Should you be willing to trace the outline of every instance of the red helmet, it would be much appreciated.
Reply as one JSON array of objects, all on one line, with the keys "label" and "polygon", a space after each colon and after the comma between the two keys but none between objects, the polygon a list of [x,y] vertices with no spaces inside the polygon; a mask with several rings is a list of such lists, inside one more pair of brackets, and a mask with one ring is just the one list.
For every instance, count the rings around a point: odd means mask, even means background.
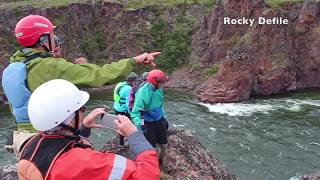
[{"label": "red helmet", "polygon": [[149,72],[147,77],[147,81],[152,84],[154,85],[158,84],[156,83],[160,81],[162,82],[170,80],[168,79],[170,78],[166,75],[165,74],[165,73],[160,70],[153,70]]},{"label": "red helmet", "polygon": [[39,40],[40,36],[44,35],[45,34],[50,34],[50,32],[52,32],[55,27],[48,19],[42,16],[36,15],[30,15],[21,19],[16,25],[15,30],[15,34],[16,38],[20,45],[24,47],[32,46],[33,45]]}]

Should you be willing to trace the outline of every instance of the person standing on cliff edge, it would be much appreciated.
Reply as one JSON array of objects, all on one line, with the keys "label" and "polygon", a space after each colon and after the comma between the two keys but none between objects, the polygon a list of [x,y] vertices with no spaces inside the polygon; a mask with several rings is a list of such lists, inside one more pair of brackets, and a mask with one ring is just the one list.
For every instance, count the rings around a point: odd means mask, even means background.
[{"label": "person standing on cliff edge", "polygon": [[[124,82],[120,82],[115,86],[114,93],[114,103],[113,107],[116,115],[124,115],[128,117],[130,120],[129,107],[129,98],[130,92],[133,86],[136,84],[137,80],[139,80],[139,76],[136,73],[132,72],[131,72]],[[124,137],[121,135],[119,135],[120,143],[120,145],[124,145]]]},{"label": "person standing on cliff edge", "polygon": [[19,148],[25,140],[31,136],[29,132],[37,132],[33,128],[30,122],[27,110],[29,98],[31,94],[37,87],[46,82],[53,79],[65,79],[79,86],[99,87],[103,85],[116,83],[121,81],[128,76],[136,64],[147,64],[155,67],[154,58],[162,52],[144,53],[135,57],[121,60],[108,64],[103,65],[102,67],[91,63],[77,64],[70,63],[66,59],[53,57],[53,52],[56,48],[54,31],[55,27],[48,18],[38,15],[30,15],[23,18],[16,24],[15,31],[15,36],[18,42],[23,48],[15,53],[10,59],[10,65],[4,71],[2,81],[3,88],[13,112],[14,117],[18,127],[18,132],[14,132],[13,142],[15,149],[19,152]]},{"label": "person standing on cliff edge", "polygon": [[160,145],[159,154],[158,156],[159,164],[162,165],[164,160],[167,153],[168,136],[167,133],[168,128],[168,124],[164,107],[164,100],[162,86],[169,78],[165,73],[160,70],[155,70],[149,71],[147,78],[147,82],[141,87],[140,87],[135,96],[135,98],[132,112],[131,113],[131,118],[134,123],[144,134],[146,138],[154,148],[158,144]]}]

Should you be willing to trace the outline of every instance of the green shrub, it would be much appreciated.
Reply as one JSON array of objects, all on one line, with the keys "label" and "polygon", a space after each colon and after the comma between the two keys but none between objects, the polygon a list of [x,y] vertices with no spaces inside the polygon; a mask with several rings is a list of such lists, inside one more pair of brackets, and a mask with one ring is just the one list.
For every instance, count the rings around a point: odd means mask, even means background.
[{"label": "green shrub", "polygon": [[87,3],[91,1],[87,0],[12,0],[5,0],[5,1],[0,3],[0,9],[6,9],[6,10],[10,9],[14,9],[20,7],[26,6],[39,7],[53,7],[66,6],[72,3]]},{"label": "green shrub", "polygon": [[125,5],[126,10],[127,9],[135,9],[142,8],[146,6],[152,6],[156,5],[169,6],[169,7],[178,5],[189,4],[205,4],[210,6],[215,2],[212,0],[129,0],[131,1],[123,2]]},{"label": "green shrub", "polygon": [[95,63],[100,64],[104,64],[105,56],[104,52],[105,48],[107,45],[105,40],[105,36],[102,24],[98,23],[99,19],[98,20],[97,15],[94,11],[92,15],[94,16],[94,17],[92,21],[88,26],[85,31],[80,40],[80,48],[81,50],[88,58],[89,59]]},{"label": "green shrub", "polygon": [[206,75],[211,76],[217,73],[219,69],[219,65],[217,64],[215,64],[209,68],[206,72]]},{"label": "green shrub", "polygon": [[303,2],[303,0],[266,0],[266,2],[269,6],[274,7],[279,7],[286,3],[294,3]]},{"label": "green shrub", "polygon": [[165,70],[170,73],[174,71],[178,67],[186,63],[186,59],[191,51],[191,39],[192,23],[193,25],[192,19],[190,19],[183,14],[177,18],[172,28],[168,26],[170,25],[164,20],[160,18],[155,20],[152,24],[151,30],[150,31],[152,39],[153,37],[153,42],[156,48],[162,51],[162,55],[157,58],[157,62],[159,65],[159,67]]},{"label": "green shrub", "polygon": [[195,63],[191,64],[189,65],[191,66],[189,66],[192,71],[198,71],[202,68],[201,67],[199,64]]}]

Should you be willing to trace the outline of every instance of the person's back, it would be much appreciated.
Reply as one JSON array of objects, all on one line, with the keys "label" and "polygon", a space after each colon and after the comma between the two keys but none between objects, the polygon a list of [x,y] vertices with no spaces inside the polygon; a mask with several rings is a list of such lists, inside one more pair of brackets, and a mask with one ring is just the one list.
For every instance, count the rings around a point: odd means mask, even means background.
[{"label": "person's back", "polygon": [[[81,121],[86,126],[90,128],[103,126],[95,123],[95,119],[105,113],[104,108],[97,108],[84,117],[85,106],[84,105],[89,99],[89,94],[83,91],[79,91],[73,84],[67,81],[58,79],[47,82],[42,85],[34,91],[30,98],[28,110],[30,116],[30,120],[34,128],[41,132],[32,138],[24,147],[21,153],[21,157],[17,166],[18,170],[18,175],[20,180],[31,180],[46,179],[50,180],[61,179],[100,179],[159,179],[160,173],[156,152],[144,137],[130,121],[127,117],[119,115],[117,120],[114,122],[117,127],[118,131],[128,138],[130,149],[136,157],[134,161],[112,153],[102,153],[94,150],[91,145],[87,140],[80,137],[77,133]],[[61,98],[65,102],[61,104]],[[47,96],[49,92],[51,96]]]},{"label": "person's back", "polygon": [[128,105],[130,92],[132,88],[130,84],[126,81],[122,82],[121,82],[116,85],[114,91],[114,103],[113,107],[117,115],[118,114],[127,115],[128,117]]},{"label": "person's back", "polygon": [[[126,79],[126,81],[125,82],[121,82],[116,85],[114,91],[114,110],[116,115],[120,114],[123,115],[127,116],[130,120],[129,107],[129,103],[130,91],[132,90],[132,86],[134,86],[137,79],[139,78],[137,74],[133,72],[131,72]],[[124,145],[124,137],[121,135],[119,135],[120,141],[120,145]]]},{"label": "person's back", "polygon": [[[153,150],[148,150],[143,152],[136,156],[135,162],[113,153],[103,153],[87,148],[88,149],[79,148],[75,148],[63,154],[63,155],[56,160],[54,166],[53,166],[49,175],[48,180],[61,179],[82,179],[86,180],[88,179],[92,180],[113,179],[143,180],[148,180],[159,179],[159,171],[156,152]],[[139,138],[135,139],[135,142],[139,140],[141,135],[139,135]],[[67,173],[72,169],[72,173]],[[130,140],[129,144],[134,143]],[[141,162],[139,163],[135,163],[136,162]],[[132,138],[133,136],[129,137]]]},{"label": "person's back", "polygon": [[129,113],[131,114],[133,107],[136,93],[140,87],[141,88],[147,81],[147,78],[148,72],[144,72],[141,76],[141,80],[140,78],[139,80],[132,88],[130,92],[129,101]]},{"label": "person's back", "polygon": [[129,101],[128,110],[129,114],[131,114],[133,108],[135,97],[135,95],[138,90],[141,86],[142,82],[143,84],[142,79],[138,79],[131,89],[129,97]]}]

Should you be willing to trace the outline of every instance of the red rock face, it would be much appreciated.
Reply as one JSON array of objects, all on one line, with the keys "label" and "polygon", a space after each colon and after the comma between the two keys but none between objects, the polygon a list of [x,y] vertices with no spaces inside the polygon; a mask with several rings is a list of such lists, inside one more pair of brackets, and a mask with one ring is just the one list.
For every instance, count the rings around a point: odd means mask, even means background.
[{"label": "red rock face", "polygon": [[[126,11],[121,3],[105,2],[101,4],[81,3],[71,4],[67,6],[63,6],[55,8],[36,8],[29,6],[17,9],[12,9],[8,10],[4,9],[0,9],[0,81],[3,69],[5,68],[11,55],[16,51],[21,48],[16,42],[14,35],[14,28],[19,19],[30,14],[37,14],[45,16],[53,22],[57,27],[54,32],[64,41],[62,53],[64,58],[72,62],[74,58],[82,56],[86,57],[90,63],[102,64],[107,63],[124,58],[135,56],[146,51],[162,50],[156,48],[150,33],[151,26],[157,15],[156,11],[161,11],[161,17],[167,20],[169,25],[173,26],[175,18],[181,14],[184,10],[183,6],[171,7],[162,7],[155,11],[152,7],[146,7],[141,9]],[[196,19],[201,19],[204,8],[202,5],[191,5],[186,9],[186,13]],[[2,90],[0,83],[0,94]]]},{"label": "red rock face", "polygon": [[[218,2],[218,4],[210,15],[204,19],[203,23],[196,33],[194,39],[203,40],[201,43],[197,42],[192,43],[194,47],[193,57],[199,56],[201,53],[200,58],[192,62],[205,66],[209,66],[214,63],[220,63],[219,72],[200,85],[196,90],[199,100],[212,103],[219,102],[230,102],[239,101],[250,98],[251,95],[267,95],[290,91],[310,87],[320,87],[320,29],[319,24],[320,2],[314,1],[306,1],[302,4],[288,4],[276,9],[267,8],[263,2],[243,1],[242,2],[231,0],[224,3]],[[245,14],[251,18],[255,18],[259,16],[266,17],[281,17],[289,19],[289,25],[262,25],[256,24],[251,28],[247,25],[222,25],[221,17],[226,16],[242,15]],[[231,41],[230,38],[238,37],[239,41]]]}]

